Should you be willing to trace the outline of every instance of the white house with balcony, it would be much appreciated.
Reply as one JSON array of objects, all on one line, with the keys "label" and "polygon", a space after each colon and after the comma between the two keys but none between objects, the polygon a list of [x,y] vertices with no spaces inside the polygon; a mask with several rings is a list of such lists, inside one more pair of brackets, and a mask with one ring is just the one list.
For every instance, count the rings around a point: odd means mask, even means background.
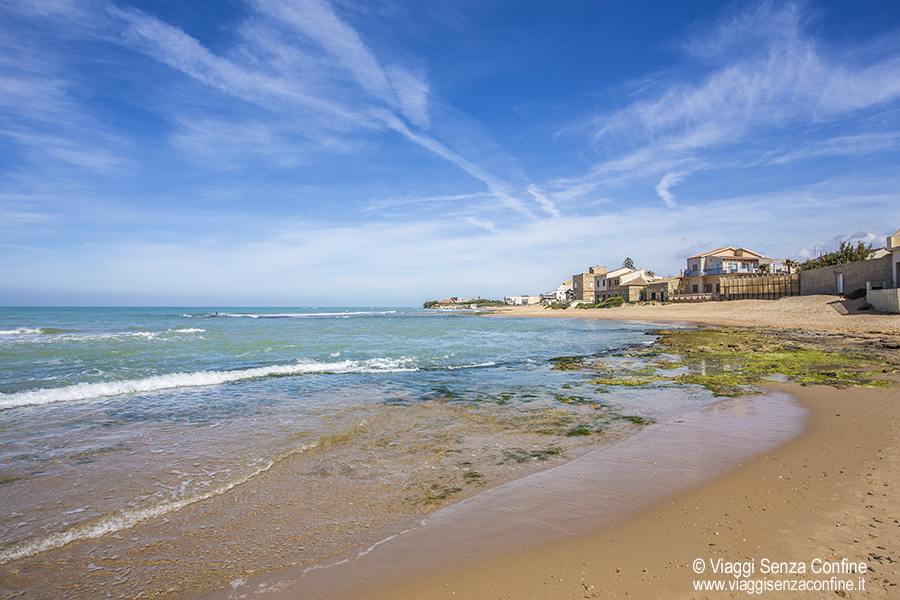
[{"label": "white house with balcony", "polygon": [[719,280],[724,276],[732,277],[746,275],[756,275],[763,271],[772,272],[779,272],[784,268],[774,260],[744,248],[725,247],[687,258],[687,268],[681,272],[684,294],[716,295],[720,292]]}]

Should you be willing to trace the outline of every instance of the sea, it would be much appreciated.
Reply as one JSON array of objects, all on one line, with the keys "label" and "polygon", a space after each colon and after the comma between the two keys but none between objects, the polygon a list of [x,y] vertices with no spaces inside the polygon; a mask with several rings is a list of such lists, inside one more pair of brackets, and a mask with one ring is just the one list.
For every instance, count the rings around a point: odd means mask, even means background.
[{"label": "sea", "polygon": [[656,419],[716,400],[707,390],[692,386],[601,386],[592,371],[561,368],[570,357],[589,357],[609,370],[637,368],[648,359],[639,351],[653,345],[659,324],[576,319],[489,316],[473,311],[446,311],[405,308],[0,308],[0,598],[190,598],[255,573],[307,565],[372,545],[418,526],[433,510],[533,472],[554,467],[605,444],[615,444]]}]

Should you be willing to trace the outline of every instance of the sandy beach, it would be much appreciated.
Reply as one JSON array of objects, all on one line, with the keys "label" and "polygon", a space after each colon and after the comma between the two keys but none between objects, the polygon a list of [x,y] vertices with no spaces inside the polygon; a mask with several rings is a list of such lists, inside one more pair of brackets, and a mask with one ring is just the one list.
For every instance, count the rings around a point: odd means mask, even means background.
[{"label": "sandy beach", "polygon": [[[437,524],[398,538],[335,568],[264,576],[212,597],[252,597],[251,589],[278,598],[420,599],[425,598],[517,599],[596,598],[736,598],[745,594],[768,598],[900,598],[900,502],[895,494],[900,481],[900,450],[896,423],[900,421],[899,386],[836,388],[822,385],[770,384],[766,395],[724,401],[719,408],[751,428],[729,439],[719,437],[725,429],[735,435],[734,423],[710,421],[714,429],[704,429],[703,411],[677,418],[610,450],[595,453],[595,463],[570,463],[510,488],[490,491],[437,513]],[[770,302],[750,301],[696,305],[640,306],[588,311],[515,308],[498,315],[629,319],[826,331],[859,347],[872,346],[884,357],[896,354],[900,317],[856,310],[859,306],[830,297],[802,297]],[[776,406],[798,405],[809,412],[801,419],[760,411],[769,396],[794,399]],[[510,511],[528,515],[521,532],[502,527],[504,503]],[[549,516],[534,505],[552,503],[534,492],[536,486],[555,490],[558,511]],[[741,453],[767,434],[772,437],[766,450],[751,457]],[[776,432],[778,422],[799,421],[798,432]],[[616,463],[615,450],[639,456]],[[573,484],[581,472],[595,487]],[[529,498],[529,506],[515,506],[517,494]],[[696,429],[686,435],[676,429],[685,422]],[[582,508],[587,505],[600,507],[595,514]],[[697,589],[704,585],[723,586],[712,590]],[[555,527],[559,535],[543,534]]]},{"label": "sandy beach", "polygon": [[900,315],[885,314],[872,310],[859,310],[865,303],[865,299],[847,300],[834,296],[816,295],[783,298],[779,300],[741,300],[725,302],[682,303],[627,305],[618,308],[600,309],[576,309],[554,310],[539,305],[508,307],[491,310],[492,314],[510,316],[581,318],[667,322],[685,322],[748,327],[767,327],[824,331],[861,332],[900,332]]},{"label": "sandy beach", "polygon": [[[811,412],[806,431],[798,439],[747,462],[728,474],[670,500],[602,532],[462,564],[386,586],[373,588],[353,598],[397,599],[448,598],[492,599],[497,598],[547,599],[566,598],[734,598],[744,594],[726,591],[694,591],[696,581],[812,581],[827,585],[833,575],[812,572],[819,562],[865,562],[867,573],[836,576],[865,586],[865,591],[771,591],[753,595],[771,598],[868,598],[897,597],[900,505],[895,490],[900,481],[900,455],[897,436],[898,391],[788,386],[778,387],[798,398]],[[754,564],[755,572],[746,578],[712,573],[712,563],[719,560]],[[775,575],[763,573],[764,561],[805,564],[806,574]],[[704,562],[705,573],[699,576],[692,567],[698,558]]]}]

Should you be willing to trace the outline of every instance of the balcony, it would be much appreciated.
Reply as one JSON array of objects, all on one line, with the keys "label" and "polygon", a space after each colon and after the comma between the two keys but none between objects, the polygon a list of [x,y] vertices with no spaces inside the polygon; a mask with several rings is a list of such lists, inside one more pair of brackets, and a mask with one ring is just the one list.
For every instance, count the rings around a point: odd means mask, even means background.
[{"label": "balcony", "polygon": [[734,274],[754,274],[758,272],[758,267],[749,265],[742,266],[741,268],[724,268],[720,266],[711,269],[701,270],[695,270],[691,271],[687,270],[682,270],[682,277],[689,277]]}]

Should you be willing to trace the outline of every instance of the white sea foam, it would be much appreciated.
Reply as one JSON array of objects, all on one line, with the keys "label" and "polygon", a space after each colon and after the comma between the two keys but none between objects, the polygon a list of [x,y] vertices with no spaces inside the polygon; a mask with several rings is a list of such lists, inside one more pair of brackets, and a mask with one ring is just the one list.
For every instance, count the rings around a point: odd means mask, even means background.
[{"label": "white sea foam", "polygon": [[37,328],[20,328],[13,330],[0,330],[0,335],[34,335],[42,333],[41,329]]},{"label": "white sea foam", "polygon": [[395,314],[397,311],[348,311],[346,312],[324,312],[302,313],[221,313],[198,315],[183,314],[182,317],[191,318],[195,318],[199,317],[206,318],[226,318],[224,317],[237,318],[268,319],[307,318],[315,318],[336,317],[340,318],[358,316],[381,316]]},{"label": "white sea foam", "polygon": [[497,363],[493,362],[486,362],[482,363],[476,363],[467,365],[451,366],[444,367],[445,369],[450,370],[454,370],[476,368],[481,368],[493,366],[496,366]]},{"label": "white sea foam", "polygon": [[173,333],[204,333],[205,331],[204,329],[194,328],[189,328],[179,329],[169,329],[168,332]]},{"label": "white sea foam", "polygon": [[169,374],[137,379],[77,384],[59,388],[41,389],[12,393],[0,394],[0,410],[32,405],[39,405],[57,402],[78,401],[136,393],[142,393],[170,389],[216,385],[263,377],[285,375],[298,375],[310,373],[366,373],[416,371],[414,360],[407,358],[374,358],[360,361],[350,360],[327,363],[304,360],[295,363],[226,371],[201,371]]}]

